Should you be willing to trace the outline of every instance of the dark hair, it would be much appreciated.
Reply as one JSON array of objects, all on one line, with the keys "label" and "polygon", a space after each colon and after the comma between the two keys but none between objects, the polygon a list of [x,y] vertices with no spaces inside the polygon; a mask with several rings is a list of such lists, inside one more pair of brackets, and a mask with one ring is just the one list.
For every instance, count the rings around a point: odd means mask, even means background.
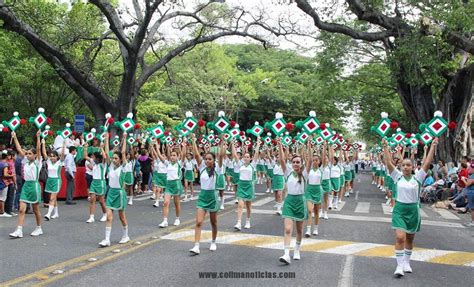
[{"label": "dark hair", "polygon": [[13,150],[8,150],[8,155],[12,156],[16,155],[16,152]]},{"label": "dark hair", "polygon": [[463,168],[467,168],[468,166],[468,164],[466,163],[461,163],[461,167]]},{"label": "dark hair", "polygon": [[140,152],[141,155],[146,155],[146,150],[144,149],[143,148]]},{"label": "dark hair", "polygon": [[211,155],[213,159],[213,164],[208,173],[209,175],[209,177],[213,177],[215,172],[215,157],[214,153],[210,152],[206,152],[204,155],[204,157],[207,155]]},{"label": "dark hair", "polygon": [[2,151],[2,159],[6,159],[8,155],[8,153],[3,153]]},{"label": "dark hair", "polygon": [[58,152],[54,150],[52,150],[48,153],[51,155],[51,154],[55,156],[55,157],[59,157]]},{"label": "dark hair", "polygon": [[339,160],[337,157],[336,157],[334,157],[334,159],[336,163],[337,165]]},{"label": "dark hair", "polygon": [[117,151],[113,151],[115,152],[113,154],[118,156],[121,162],[123,160],[122,155],[122,153]]},{"label": "dark hair", "polygon": [[73,151],[76,151],[76,147],[74,146],[70,146],[68,149],[71,154]]},{"label": "dark hair", "polygon": [[31,147],[33,148],[27,149],[30,151],[34,154],[37,154],[37,152],[36,148],[35,148]]},{"label": "dark hair", "polygon": [[99,152],[94,152],[93,154],[96,160],[96,163],[99,163],[103,161],[103,157],[101,153]]},{"label": "dark hair", "polygon": [[440,161],[443,165],[444,167],[445,165],[445,161],[443,160],[439,160],[439,163]]}]

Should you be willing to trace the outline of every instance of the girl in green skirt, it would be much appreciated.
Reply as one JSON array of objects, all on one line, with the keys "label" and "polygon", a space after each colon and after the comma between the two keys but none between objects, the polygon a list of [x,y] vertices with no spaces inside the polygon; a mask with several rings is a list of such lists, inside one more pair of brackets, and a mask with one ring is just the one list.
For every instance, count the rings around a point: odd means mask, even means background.
[{"label": "girl in green skirt", "polygon": [[219,209],[219,199],[217,195],[218,179],[218,170],[222,175],[223,163],[223,159],[226,148],[224,146],[225,141],[222,139],[217,162],[214,153],[206,152],[203,160],[196,145],[196,139],[193,133],[192,136],[192,143],[197,165],[199,166],[201,191],[198,198],[197,205],[195,235],[195,246],[189,251],[194,254],[200,254],[199,246],[200,242],[202,226],[207,212],[209,212],[212,231],[212,239],[210,247],[211,252],[216,250],[217,224],[217,213]]},{"label": "girl in green skirt", "polygon": [[264,153],[262,152],[260,152],[259,157],[257,161],[257,168],[256,166],[257,172],[257,184],[263,184],[265,180],[266,174],[265,162]]},{"label": "girl in green skirt", "polygon": [[[167,167],[167,174],[165,191],[163,209],[163,221],[159,225],[160,228],[164,228],[168,227],[168,222],[169,206],[172,197],[174,202],[176,218],[173,226],[180,226],[180,197],[183,192],[183,188],[181,183],[182,177],[182,162],[184,161],[186,153],[185,154],[186,142],[184,139],[181,145],[181,150],[177,149],[171,151],[169,148],[167,149],[169,162],[162,154],[161,155],[160,146],[158,145],[157,151],[159,159],[165,163]],[[181,161],[180,159],[181,154]]]},{"label": "girl in green skirt", "polygon": [[162,161],[158,156],[158,151],[159,147],[157,142],[155,142],[154,146],[151,147],[151,152],[153,160],[153,169],[152,176],[154,196],[155,202],[153,205],[155,207],[159,207],[159,201],[167,182],[166,180],[167,170],[167,166],[166,161]]},{"label": "girl in green skirt", "polygon": [[328,219],[328,213],[327,215],[329,204],[328,206],[328,201],[329,193],[331,193],[331,175],[330,177],[331,172],[331,168],[329,164],[329,159],[326,152],[328,149],[327,142],[325,141],[322,146],[322,154],[323,154],[321,167],[323,172],[321,184],[323,193],[323,199],[322,197],[323,205],[323,211],[319,214],[320,218]]},{"label": "girl in green skirt", "polygon": [[87,153],[88,145],[86,142],[84,145],[84,159],[92,163],[92,180],[91,185],[89,189],[89,195],[90,199],[89,204],[89,212],[90,216],[86,223],[91,223],[95,222],[96,199],[99,201],[103,214],[100,220],[101,222],[105,222],[107,219],[106,207],[105,202],[105,196],[107,188],[105,179],[107,167],[106,160],[106,156],[105,152],[103,148],[104,143],[101,143],[100,150],[99,152],[93,152],[90,159]]},{"label": "girl in green skirt", "polygon": [[276,208],[277,208],[276,212],[277,216],[282,214],[283,200],[283,191],[285,187],[285,176],[284,172],[280,163],[280,158],[285,156],[278,153],[275,154],[275,159],[273,162],[274,164],[272,170],[272,189],[274,193],[276,204]]},{"label": "girl in green skirt", "polygon": [[241,167],[243,161],[242,158],[242,154],[239,150],[239,152],[236,152],[236,158],[232,157],[232,164],[233,168],[232,179],[233,190],[235,197],[235,204],[238,204],[237,191],[238,186],[239,182],[240,174],[240,165]]},{"label": "girl in green skirt", "polygon": [[329,149],[329,159],[331,160],[330,171],[331,191],[328,196],[328,200],[329,204],[328,209],[337,209],[338,201],[337,203],[338,195],[338,194],[340,190],[340,184],[341,170],[339,166],[339,158],[335,156],[335,152],[332,146],[330,146]]},{"label": "girl in green skirt", "polygon": [[39,182],[39,175],[42,165],[40,153],[41,142],[40,141],[40,131],[38,131],[36,135],[36,148],[32,148],[27,150],[23,150],[16,136],[15,132],[11,133],[12,138],[19,156],[23,157],[22,164],[23,168],[24,182],[21,193],[17,229],[8,235],[12,238],[23,238],[23,228],[27,204],[32,204],[33,211],[35,215],[36,224],[36,228],[31,234],[31,236],[38,236],[43,234],[41,226],[41,215],[39,205],[42,201],[41,194],[41,188]]},{"label": "girl in green skirt", "polygon": [[[321,184],[322,180],[322,172],[320,168],[321,160],[318,155],[313,154],[313,148],[311,144],[311,140],[308,140],[308,147],[307,145],[305,160],[307,164],[304,171],[305,178],[308,180],[305,191],[305,198],[307,206],[308,212],[308,217],[306,230],[305,237],[311,237],[311,229],[313,229],[313,235],[318,235],[319,215],[319,210],[321,206],[322,188]],[[314,222],[310,215],[314,213]],[[325,156],[325,152],[324,150],[323,156]]]},{"label": "girl in green skirt", "polygon": [[231,192],[233,189],[233,183],[232,185],[233,177],[233,162],[231,158],[229,156],[228,151],[226,151],[226,157],[224,161],[225,170],[226,182],[227,187],[227,191]]},{"label": "girl in green skirt", "polygon": [[[293,224],[295,223],[296,227],[296,243],[293,258],[295,260],[301,259],[300,250],[303,233],[303,226],[304,222],[308,217],[308,212],[305,197],[305,188],[306,180],[303,174],[303,166],[302,157],[298,155],[294,155],[291,160],[292,169],[291,173],[287,168],[285,158],[281,157],[280,163],[286,175],[287,189],[287,196],[284,201],[282,216],[284,219],[284,255],[279,258],[280,263],[291,264],[290,253],[290,246],[292,235]],[[283,149],[280,138],[277,140],[281,156],[283,153]]]},{"label": "girl in green skirt", "polygon": [[[185,173],[184,176],[184,190],[185,196],[184,194],[183,202],[185,202],[189,200],[194,200],[194,185],[195,177],[194,172],[195,168],[197,165],[196,161],[194,158],[192,153],[187,153],[186,158],[184,162]],[[188,187],[189,187],[191,191],[191,195],[192,196],[188,197]]]},{"label": "girl in green skirt", "polygon": [[347,150],[346,152],[345,150],[344,155],[345,159],[344,164],[344,169],[345,187],[345,197],[349,197],[350,195],[349,190],[350,192],[350,183],[352,179],[352,174],[350,169],[351,169],[350,163]]},{"label": "girl in green skirt", "polygon": [[395,204],[392,215],[392,228],[395,229],[395,253],[397,261],[397,267],[393,275],[400,277],[406,272],[411,274],[412,270],[410,263],[410,259],[412,252],[415,235],[420,229],[421,222],[419,196],[420,196],[421,184],[424,180],[426,176],[433,159],[438,142],[438,138],[435,138],[432,143],[428,154],[423,163],[421,170],[416,174],[412,176],[413,168],[413,162],[409,159],[403,159],[401,166],[401,171],[397,170],[395,166],[392,162],[392,156],[389,150],[386,139],[382,141],[384,152],[384,156],[385,164],[395,184],[396,194]]},{"label": "girl in green skirt", "polygon": [[134,176],[133,174],[134,166],[136,163],[135,155],[135,151],[133,147],[131,147],[129,153],[127,153],[127,162],[123,169],[124,174],[124,178],[125,190],[127,194],[128,198],[128,205],[133,205],[133,197],[134,189],[133,191],[134,181]]},{"label": "girl in green skirt", "polygon": [[[57,195],[60,190],[62,185],[61,176],[61,171],[64,161],[65,151],[65,147],[66,141],[63,141],[63,144],[61,152],[61,158],[55,150],[50,151],[49,156],[46,151],[46,146],[45,141],[46,140],[42,139],[42,147],[43,159],[47,160],[48,175],[44,191],[50,194],[50,198],[48,207],[48,211],[44,218],[49,221],[52,217],[54,219],[59,217],[58,211],[57,200]],[[54,210],[54,214],[52,214]]]},{"label": "girl in green skirt", "polygon": [[267,148],[267,152],[265,160],[266,178],[266,187],[267,185],[266,193],[270,193],[271,191],[272,182],[273,174],[273,169],[274,163],[270,148]]},{"label": "girl in green skirt", "polygon": [[232,153],[234,160],[234,171],[237,166],[239,173],[239,181],[238,181],[236,197],[238,199],[237,214],[237,222],[234,228],[239,231],[241,230],[241,221],[243,210],[244,202],[245,202],[247,214],[246,223],[244,228],[248,229],[252,226],[250,225],[251,207],[251,203],[255,196],[254,193],[254,174],[256,171],[256,163],[258,158],[260,145],[260,137],[257,137],[257,145],[254,152],[253,158],[249,152],[245,152],[243,156],[243,162],[241,163],[235,147],[234,141],[231,142],[231,147]]},{"label": "girl in green skirt", "polygon": [[123,170],[127,163],[126,152],[126,140],[127,134],[123,133],[121,146],[122,146],[121,152],[115,151],[112,155],[112,160],[110,159],[109,152],[109,146],[108,133],[106,133],[104,141],[105,143],[105,152],[104,150],[105,163],[108,164],[108,179],[109,189],[106,202],[107,211],[106,209],[107,219],[105,237],[99,244],[102,247],[111,246],[110,237],[113,218],[113,211],[117,209],[123,228],[122,237],[118,244],[124,244],[130,241],[128,234],[128,222],[126,218],[125,211],[127,204],[127,195],[124,189],[124,176],[125,174]]}]

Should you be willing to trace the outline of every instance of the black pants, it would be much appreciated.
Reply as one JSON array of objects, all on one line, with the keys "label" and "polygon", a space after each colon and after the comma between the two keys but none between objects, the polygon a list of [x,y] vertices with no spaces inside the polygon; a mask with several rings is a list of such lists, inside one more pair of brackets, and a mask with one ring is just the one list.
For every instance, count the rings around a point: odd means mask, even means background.
[{"label": "black pants", "polygon": [[149,183],[150,176],[150,172],[142,172],[142,176],[141,189],[143,190],[146,184],[147,186]]},{"label": "black pants", "polygon": [[73,193],[75,188],[74,179],[70,174],[66,173],[67,185],[67,191],[66,198],[66,202],[72,202],[73,200]]}]

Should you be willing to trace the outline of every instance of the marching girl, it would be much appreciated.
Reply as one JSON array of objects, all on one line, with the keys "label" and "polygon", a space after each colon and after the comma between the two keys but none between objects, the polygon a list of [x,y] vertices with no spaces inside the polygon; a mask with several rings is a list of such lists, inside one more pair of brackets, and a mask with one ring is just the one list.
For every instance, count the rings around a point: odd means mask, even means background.
[{"label": "marching girl", "polygon": [[152,205],[155,207],[159,207],[159,203],[163,190],[166,186],[167,172],[167,168],[166,161],[162,161],[158,156],[158,151],[159,147],[156,141],[153,147],[152,145],[150,149],[153,160],[153,169],[152,176],[153,188],[155,203]]},{"label": "marching girl", "polygon": [[372,184],[375,185],[376,183],[376,159],[375,161],[373,154],[371,157],[371,170],[372,180]]},{"label": "marching girl", "polygon": [[[168,227],[168,222],[169,206],[172,197],[174,202],[176,218],[173,226],[180,226],[180,197],[183,192],[183,188],[181,182],[182,174],[181,170],[182,168],[182,164],[186,156],[185,151],[185,147],[186,143],[187,142],[183,141],[182,146],[182,150],[177,149],[172,151],[169,148],[167,149],[169,162],[161,153],[159,144],[156,149],[158,157],[167,167],[167,172],[166,183],[163,208],[163,221],[159,225],[160,228],[164,228]],[[183,157],[179,160],[180,155]]]},{"label": "marching girl", "polygon": [[134,182],[134,174],[133,176],[134,165],[136,164],[135,153],[134,149],[132,146],[129,153],[127,153],[127,162],[123,168],[124,176],[125,191],[126,191],[128,198],[128,205],[133,205]]},{"label": "marching girl", "polygon": [[235,204],[239,203],[237,196],[238,185],[240,176],[240,166],[242,165],[243,161],[242,156],[242,152],[240,151],[236,152],[236,157],[234,157],[233,151],[231,151],[232,163],[233,168],[232,179],[233,189],[235,196]]},{"label": "marching girl", "polygon": [[106,184],[105,178],[107,169],[106,158],[106,153],[103,149],[103,145],[101,143],[100,152],[93,152],[90,158],[87,153],[88,145],[86,142],[84,145],[84,159],[92,164],[92,180],[91,185],[89,189],[89,195],[90,199],[89,206],[90,215],[86,223],[91,223],[95,222],[96,201],[98,198],[103,214],[100,220],[101,222],[105,222],[107,219],[107,215],[105,201],[104,197],[107,189]]},{"label": "marching girl", "polygon": [[392,227],[395,231],[396,242],[395,243],[395,252],[397,263],[397,267],[394,273],[397,276],[403,276],[405,272],[411,273],[412,269],[410,265],[410,258],[412,254],[413,246],[415,235],[420,229],[421,222],[420,209],[420,194],[422,183],[426,176],[433,159],[438,142],[438,138],[434,138],[428,154],[424,162],[420,171],[416,175],[412,175],[413,169],[413,162],[409,159],[403,159],[401,166],[402,171],[398,171],[392,162],[392,157],[387,145],[387,141],[383,139],[384,158],[388,171],[395,183],[396,189],[396,197],[392,217]]},{"label": "marching girl", "polygon": [[[308,141],[308,146],[305,159],[306,165],[304,172],[306,178],[308,182],[305,189],[305,198],[307,206],[308,212],[308,217],[306,230],[305,237],[311,237],[311,229],[313,229],[313,235],[318,235],[319,215],[319,210],[321,206],[321,198],[323,193],[321,183],[323,174],[320,168],[321,159],[318,155],[314,155],[310,141]],[[326,156],[326,152],[324,149],[322,157]],[[314,214],[314,221],[312,221],[311,214]]]},{"label": "marching girl", "polygon": [[258,154],[257,169],[257,184],[263,184],[266,177],[266,173],[265,162],[264,153],[262,152],[260,152],[259,156]]},{"label": "marching girl", "polygon": [[[342,198],[344,194],[345,196],[346,191],[345,184],[345,177],[344,158],[344,151],[340,150],[339,152],[339,156],[338,165],[340,169],[340,190],[338,194],[338,198],[337,203],[343,203],[342,202]],[[336,204],[335,208],[337,209],[337,204]]]},{"label": "marching girl", "polygon": [[33,211],[35,215],[36,225],[37,225],[35,229],[31,234],[31,236],[38,236],[43,234],[41,226],[41,214],[39,206],[42,200],[41,193],[41,188],[39,182],[39,174],[42,166],[42,162],[40,154],[41,143],[40,140],[40,132],[38,131],[36,135],[36,148],[32,148],[27,150],[23,150],[16,136],[16,132],[12,132],[11,135],[18,153],[22,157],[24,157],[22,164],[23,168],[24,182],[21,193],[19,210],[18,223],[16,230],[8,235],[12,238],[23,238],[23,228],[27,204],[32,204]]},{"label": "marching girl", "polygon": [[[50,199],[47,214],[43,217],[48,221],[52,218],[54,219],[59,217],[58,211],[57,200],[57,194],[59,193],[62,184],[61,179],[61,171],[64,161],[65,151],[65,147],[66,141],[63,141],[63,144],[61,152],[61,156],[59,158],[58,152],[54,150],[50,151],[49,157],[46,151],[45,142],[42,138],[42,147],[43,159],[47,160],[47,165],[48,175],[44,191],[50,194]],[[53,210],[54,214],[52,216]]]},{"label": "marching girl", "polygon": [[344,168],[345,187],[345,197],[349,197],[351,195],[349,194],[350,188],[350,183],[352,179],[352,175],[351,168],[350,160],[347,151],[344,152],[345,157]]},{"label": "marching girl", "polygon": [[123,228],[122,237],[118,244],[124,244],[130,241],[128,234],[128,223],[126,218],[125,211],[127,204],[127,196],[125,191],[123,188],[124,184],[123,179],[124,175],[124,168],[127,164],[126,149],[126,133],[123,134],[122,141],[122,148],[121,152],[115,151],[112,155],[112,160],[110,159],[108,134],[106,132],[105,141],[105,149],[104,154],[105,158],[105,162],[108,166],[108,179],[109,189],[106,202],[107,211],[105,239],[98,244],[102,247],[111,246],[110,237],[113,218],[113,211],[117,209]]},{"label": "marching girl", "polygon": [[329,159],[326,153],[328,149],[327,143],[326,140],[323,144],[322,151],[323,156],[321,160],[321,166],[323,174],[322,177],[321,185],[323,193],[323,211],[319,214],[320,218],[328,219],[327,210],[328,212],[328,201],[329,193],[331,193],[331,167],[329,164]]},{"label": "marching girl", "polygon": [[[282,217],[284,218],[284,255],[279,258],[279,261],[288,265],[291,263],[290,254],[290,246],[292,235],[293,224],[295,223],[296,227],[296,243],[293,258],[294,260],[298,260],[301,258],[300,253],[301,242],[303,234],[303,225],[308,216],[307,206],[305,200],[305,188],[306,180],[303,172],[302,157],[298,155],[294,155],[291,160],[292,169],[291,173],[287,168],[284,156],[280,158],[280,163],[284,171],[287,178],[287,196],[284,201]],[[283,149],[281,145],[281,140],[278,140],[280,154],[283,154]]]},{"label": "marching girl", "polygon": [[223,148],[224,141],[222,140],[217,161],[214,154],[207,151],[204,155],[204,162],[196,145],[196,139],[193,133],[192,138],[192,143],[197,165],[199,166],[201,191],[198,198],[197,205],[195,235],[195,246],[189,251],[194,254],[200,254],[199,244],[200,244],[202,225],[207,212],[209,213],[212,231],[212,239],[210,247],[210,251],[216,251],[217,223],[217,213],[219,209],[219,200],[217,194],[217,187],[219,179],[217,172],[219,170],[223,180],[223,175],[222,171],[223,167],[223,157],[225,152],[225,148]]},{"label": "marching girl", "polygon": [[267,180],[266,179],[267,188],[266,193],[270,193],[272,191],[271,187],[272,185],[273,171],[274,161],[272,153],[271,148],[268,148],[267,151],[267,155],[265,159],[265,161]]},{"label": "marching girl", "polygon": [[328,209],[337,209],[338,201],[338,194],[340,190],[340,184],[341,170],[339,166],[339,158],[335,156],[333,147],[331,145],[329,148],[329,158],[332,162],[330,166],[330,173],[331,191],[328,196],[329,205],[328,203]]},{"label": "marching girl", "polygon": [[276,212],[277,216],[282,214],[283,200],[283,193],[285,186],[285,176],[281,163],[280,158],[286,158],[283,154],[277,153],[275,155],[275,160],[273,161],[272,178],[272,189],[274,193],[276,204],[276,208],[277,208]]},{"label": "marching girl", "polygon": [[221,144],[219,153],[218,157],[220,161],[219,164],[219,168],[215,170],[217,175],[216,186],[216,190],[218,191],[220,199],[220,209],[223,210],[225,209],[224,204],[224,199],[225,183],[226,185],[225,178],[225,171],[224,158],[226,154],[227,145],[225,144],[223,139],[221,139]]},{"label": "marching girl", "polygon": [[[184,162],[185,171],[184,178],[184,189],[185,195],[183,199],[183,202],[187,202],[189,200],[194,200],[194,184],[195,178],[194,171],[197,166],[196,160],[194,158],[193,153],[189,152],[188,154],[187,152],[186,158]],[[188,188],[189,186],[191,191],[191,195],[188,199]]]},{"label": "marching girl", "polygon": [[226,153],[226,157],[224,161],[225,171],[226,181],[227,191],[231,192],[232,190],[233,192],[233,167],[233,162],[228,153],[227,151]]},{"label": "marching girl", "polygon": [[350,186],[349,193],[353,194],[353,186],[356,175],[355,170],[355,165],[357,164],[358,158],[358,152],[356,149],[353,156],[349,156],[350,163],[351,169],[351,173],[352,177],[350,182]]},{"label": "marching girl", "polygon": [[238,170],[238,181],[236,198],[238,199],[237,214],[237,222],[234,228],[239,231],[241,230],[241,220],[243,211],[244,201],[246,206],[246,222],[244,228],[249,229],[251,226],[250,222],[251,210],[251,205],[252,201],[255,197],[254,190],[254,175],[258,158],[261,141],[260,142],[260,137],[257,137],[257,144],[252,158],[249,152],[245,152],[241,163],[239,156],[236,151],[234,141],[231,142],[232,155],[234,159],[234,172],[237,166]]}]

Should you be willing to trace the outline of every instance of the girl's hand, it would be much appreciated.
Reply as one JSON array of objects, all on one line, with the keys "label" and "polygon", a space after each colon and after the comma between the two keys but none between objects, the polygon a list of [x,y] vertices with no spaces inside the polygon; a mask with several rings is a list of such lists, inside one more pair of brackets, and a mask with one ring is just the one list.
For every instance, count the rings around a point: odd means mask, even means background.
[{"label": "girl's hand", "polygon": [[12,138],[16,138],[16,133],[17,132],[13,131],[11,133]]}]

